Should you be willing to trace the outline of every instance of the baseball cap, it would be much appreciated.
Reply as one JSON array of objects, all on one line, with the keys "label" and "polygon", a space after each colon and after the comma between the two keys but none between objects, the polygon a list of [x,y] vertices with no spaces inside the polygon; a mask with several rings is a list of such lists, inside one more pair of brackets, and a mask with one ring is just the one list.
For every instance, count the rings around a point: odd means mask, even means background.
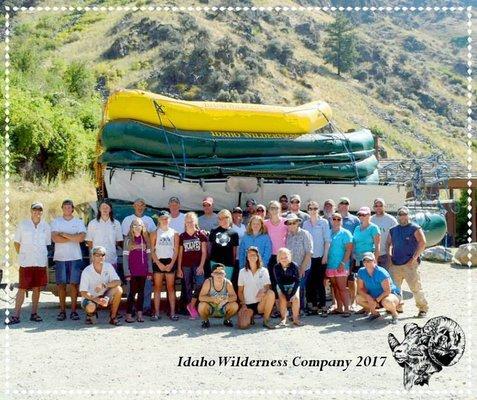
[{"label": "baseball cap", "polygon": [[63,200],[61,208],[62,207],[65,205],[72,205],[70,206],[74,207],[74,204],[72,200],[70,199],[67,199]]},{"label": "baseball cap", "polygon": [[300,195],[296,194],[293,194],[290,198],[290,202],[294,201],[298,201],[301,202],[301,198]]},{"label": "baseball cap", "polygon": [[324,205],[330,204],[329,205],[335,206],[335,203],[333,199],[327,199],[326,201],[325,199]]},{"label": "baseball cap", "polygon": [[31,208],[32,210],[35,209],[39,209],[43,210],[43,204],[40,202],[35,202],[31,204]]},{"label": "baseball cap", "polygon": [[408,207],[404,206],[400,207],[399,207],[397,211],[397,215],[405,215],[403,214],[407,215],[409,214],[409,210]]},{"label": "baseball cap", "polygon": [[144,203],[142,204],[146,205],[146,201],[142,198],[137,198],[134,200],[134,204],[137,203]]},{"label": "baseball cap", "polygon": [[226,273],[225,268],[223,264],[217,264],[215,269],[213,270],[211,274],[214,275],[224,275],[225,277]]},{"label": "baseball cap", "polygon": [[258,204],[256,208],[258,212],[259,208],[260,209],[264,211],[266,211],[266,207],[262,204]]},{"label": "baseball cap", "polygon": [[350,204],[350,201],[348,197],[341,197],[339,200],[338,204]]},{"label": "baseball cap", "polygon": [[241,207],[235,207],[232,211],[232,213],[236,213],[243,214],[243,209],[242,211]]},{"label": "baseball cap", "polygon": [[370,215],[371,213],[371,212],[370,208],[365,206],[366,207],[363,207],[359,208],[357,215]]},{"label": "baseball cap", "polygon": [[298,217],[295,213],[288,213],[285,218],[285,224],[287,225],[292,221],[297,221],[301,222],[302,220],[302,219]]},{"label": "baseball cap", "polygon": [[374,253],[370,252],[365,252],[363,255],[362,259],[363,261],[366,260],[371,260],[375,261],[376,260],[375,257]]},{"label": "baseball cap", "polygon": [[257,204],[255,200],[253,199],[248,199],[246,202],[246,206],[252,205],[256,205]]},{"label": "baseball cap", "polygon": [[383,203],[382,204],[384,207],[386,204],[384,199],[382,198],[376,198],[373,203],[374,206],[377,202]]},{"label": "baseball cap", "polygon": [[174,202],[180,204],[180,201],[178,197],[174,196],[173,196],[171,197],[170,197],[168,202],[169,204]]},{"label": "baseball cap", "polygon": [[214,201],[212,197],[210,196],[208,196],[204,198],[202,203],[204,204],[205,203],[212,205]]},{"label": "baseball cap", "polygon": [[157,217],[158,219],[163,218],[170,218],[170,213],[168,211],[164,210],[160,210],[157,214]]}]

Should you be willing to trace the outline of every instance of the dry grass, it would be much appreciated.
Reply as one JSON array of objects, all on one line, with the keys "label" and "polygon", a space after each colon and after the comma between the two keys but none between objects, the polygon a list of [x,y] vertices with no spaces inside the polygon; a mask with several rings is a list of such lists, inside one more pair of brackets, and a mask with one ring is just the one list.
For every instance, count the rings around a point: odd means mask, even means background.
[{"label": "dry grass", "polygon": [[[44,206],[44,211],[43,218],[48,222],[61,214],[60,206],[63,200],[67,198],[71,199],[76,204],[94,201],[96,200],[96,194],[93,181],[88,174],[81,174],[67,181],[61,181],[33,183],[23,180],[17,176],[10,179],[9,184],[9,196],[10,200],[9,215],[9,231],[7,236],[6,234],[5,217],[0,218],[0,227],[1,237],[10,239],[9,253],[10,265],[9,271],[11,277],[16,276],[11,274],[17,269],[16,261],[16,257],[13,246],[13,236],[19,221],[30,217],[30,206],[33,202],[38,201],[42,202]],[[5,204],[4,197],[4,180],[1,181],[2,193],[2,209]],[[5,259],[5,247],[2,245],[2,259]],[[6,264],[4,260],[2,267]]]}]

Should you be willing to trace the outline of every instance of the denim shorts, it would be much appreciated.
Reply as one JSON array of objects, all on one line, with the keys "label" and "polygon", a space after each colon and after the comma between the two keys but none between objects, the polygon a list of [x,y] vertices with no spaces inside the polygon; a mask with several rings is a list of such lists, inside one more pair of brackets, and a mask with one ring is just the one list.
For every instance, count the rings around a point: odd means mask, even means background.
[{"label": "denim shorts", "polygon": [[69,284],[67,283],[76,284],[80,283],[81,274],[84,268],[84,263],[82,259],[77,260],[67,261],[55,261],[55,274],[56,284]]}]

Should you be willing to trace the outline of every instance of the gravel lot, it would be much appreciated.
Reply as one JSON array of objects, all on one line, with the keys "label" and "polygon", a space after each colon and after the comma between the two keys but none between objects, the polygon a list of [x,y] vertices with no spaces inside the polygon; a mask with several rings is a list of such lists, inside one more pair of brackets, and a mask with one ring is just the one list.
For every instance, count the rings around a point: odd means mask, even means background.
[{"label": "gravel lot", "polygon": [[[441,397],[460,399],[477,398],[476,393],[469,393],[469,375],[471,371],[475,389],[475,346],[471,346],[472,333],[477,325],[470,319],[476,296],[469,292],[475,288],[475,272],[462,267],[424,262],[422,268],[423,283],[430,305],[429,318],[441,315],[449,316],[461,325],[467,337],[467,349],[459,363],[432,376],[429,387],[415,387],[409,392],[405,392],[402,384],[403,370],[393,359],[387,343],[387,334],[392,331],[400,341],[404,338],[403,327],[406,322],[416,322],[421,326],[427,321],[415,319],[416,309],[410,292],[405,292],[406,305],[398,326],[388,325],[388,317],[371,323],[354,314],[349,320],[335,315],[325,319],[318,317],[304,317],[305,326],[271,331],[262,330],[260,323],[246,331],[224,328],[219,320],[215,320],[207,333],[203,332],[198,321],[190,321],[185,317],[174,323],[164,318],[159,321],[113,327],[107,324],[107,311],[101,314],[97,326],[85,326],[83,321],[56,322],[57,300],[52,294],[42,293],[40,312],[44,319],[42,323],[27,322],[29,313],[28,300],[23,313],[23,322],[2,333],[2,343],[8,343],[9,362],[1,375],[8,371],[8,398],[16,399],[105,398],[207,398],[216,397],[265,398],[317,398],[336,399],[345,397],[360,398],[394,397],[420,399]],[[238,356],[269,360],[287,360],[287,366],[264,367],[218,366],[220,356]],[[306,367],[292,365],[295,356],[301,360],[350,360],[349,367]],[[215,366],[199,367],[178,367],[180,356],[216,361]],[[358,367],[359,356],[378,357],[378,366]],[[472,352],[473,368],[470,372]],[[6,380],[0,378],[3,387]],[[210,394],[205,390],[217,390]]]}]

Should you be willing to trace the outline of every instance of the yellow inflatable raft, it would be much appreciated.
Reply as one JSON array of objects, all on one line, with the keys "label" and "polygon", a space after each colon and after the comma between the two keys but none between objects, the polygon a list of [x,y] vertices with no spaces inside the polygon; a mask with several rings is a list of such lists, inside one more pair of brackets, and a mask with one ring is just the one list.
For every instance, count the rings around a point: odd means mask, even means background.
[{"label": "yellow inflatable raft", "polygon": [[138,90],[119,90],[110,95],[104,109],[103,123],[115,120],[129,119],[151,124],[191,131],[268,132],[294,134],[301,134],[314,131],[328,124],[332,114],[330,106],[326,102],[320,101],[312,102],[296,107],[215,102],[183,101],[152,93]]}]

